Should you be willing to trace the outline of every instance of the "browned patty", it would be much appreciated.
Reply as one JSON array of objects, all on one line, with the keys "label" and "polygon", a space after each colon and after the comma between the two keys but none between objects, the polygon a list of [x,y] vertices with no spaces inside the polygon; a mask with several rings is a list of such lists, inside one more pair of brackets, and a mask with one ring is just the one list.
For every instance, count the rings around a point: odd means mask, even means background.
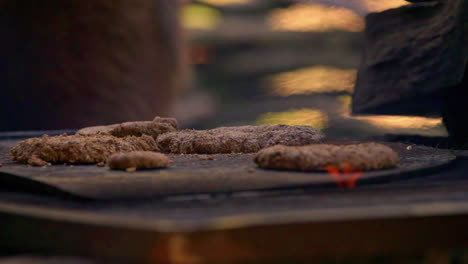
[{"label": "browned patty", "polygon": [[198,153],[203,154],[226,153],[246,153],[257,152],[263,148],[279,144],[295,146],[316,143],[320,142],[324,137],[323,133],[309,126],[297,126],[277,125],[273,126],[263,125],[258,126],[222,127],[209,130],[186,130],[164,134],[158,137],[157,142],[162,152],[177,153]]},{"label": "browned patty", "polygon": [[52,137],[46,135],[39,138],[31,138],[20,142],[10,150],[10,155],[14,161],[25,163],[34,166],[44,166],[52,164],[61,164],[65,163],[76,164],[91,164],[105,162],[110,155],[117,152],[146,151],[157,151],[158,149],[155,140],[150,136],[132,137],[119,138],[109,135],[100,134],[91,136],[73,135],[64,135]]},{"label": "browned patty", "polygon": [[135,136],[149,135],[157,138],[161,134],[178,130],[178,124],[176,118],[167,118],[155,117],[154,121],[143,121],[127,122],[123,123],[104,126],[97,126],[84,128],[76,132],[79,135],[88,135],[103,134],[107,134],[118,137]]},{"label": "browned patty", "polygon": [[108,160],[108,166],[112,169],[117,169],[124,170],[133,168],[136,169],[150,169],[167,167],[167,165],[171,163],[171,160],[165,155],[161,153],[146,151],[134,151],[136,152],[121,153],[117,153],[112,155]]},{"label": "browned patty", "polygon": [[338,169],[345,170],[350,168],[357,171],[391,168],[397,165],[399,161],[399,157],[397,153],[389,147],[382,144],[374,143],[362,143],[364,144],[342,145],[319,144],[297,147],[291,147],[279,145],[267,148],[260,151],[253,160],[262,168],[277,169],[304,171],[318,171],[325,170],[327,166],[331,165]]}]

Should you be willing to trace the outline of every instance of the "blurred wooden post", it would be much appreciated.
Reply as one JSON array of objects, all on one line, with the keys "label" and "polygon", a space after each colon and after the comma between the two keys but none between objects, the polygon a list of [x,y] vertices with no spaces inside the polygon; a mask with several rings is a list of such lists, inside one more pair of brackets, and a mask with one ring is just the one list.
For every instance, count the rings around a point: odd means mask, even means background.
[{"label": "blurred wooden post", "polygon": [[468,123],[467,107],[465,105],[468,101],[468,79],[465,72],[468,62],[468,0],[446,0],[422,2],[368,15],[366,19],[366,41],[365,50],[358,75],[353,102],[353,113],[362,114],[443,115],[445,123],[451,136],[459,147],[468,147],[468,131],[465,124]]},{"label": "blurred wooden post", "polygon": [[156,115],[168,115],[173,100],[183,85],[185,66],[184,45],[178,20],[178,1],[170,0],[53,0],[35,1],[17,0],[0,0],[0,130],[54,129],[65,128],[76,128],[90,125],[105,124],[130,120],[150,120]]}]

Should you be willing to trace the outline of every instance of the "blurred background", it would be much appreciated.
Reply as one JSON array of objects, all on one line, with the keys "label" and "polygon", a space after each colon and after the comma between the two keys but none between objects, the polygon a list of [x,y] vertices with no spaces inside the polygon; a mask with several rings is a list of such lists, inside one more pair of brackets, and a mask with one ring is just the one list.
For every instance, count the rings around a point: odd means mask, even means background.
[{"label": "blurred background", "polygon": [[[400,116],[353,116],[350,112],[355,81],[364,46],[365,15],[371,12],[378,12],[409,4],[404,0],[187,0],[167,1],[139,0],[135,2],[98,0],[87,3],[78,1],[50,1],[47,5],[9,0],[3,1],[0,10],[0,43],[0,95],[0,131],[75,129],[87,126],[109,124],[137,120],[151,120],[155,115],[176,116],[183,128],[203,129],[224,126],[255,124],[271,124],[310,125],[322,130],[330,137],[358,139],[384,135],[411,135],[440,138],[447,134],[440,118]],[[186,81],[187,57],[192,71],[191,81]],[[184,47],[183,34],[189,40],[188,57]],[[184,31],[179,31],[179,21]]]},{"label": "blurred background", "polygon": [[190,57],[194,68],[193,86],[177,103],[174,113],[183,127],[201,129],[222,126],[253,124],[273,124],[310,125],[322,130],[330,137],[357,139],[389,134],[426,136],[433,137],[446,136],[447,132],[443,126],[441,118],[402,116],[351,116],[350,111],[351,97],[363,47],[363,31],[365,27],[365,15],[370,12],[377,12],[409,4],[403,0],[303,0],[299,1],[269,0],[199,0],[189,2],[182,8],[181,20],[190,40]]}]

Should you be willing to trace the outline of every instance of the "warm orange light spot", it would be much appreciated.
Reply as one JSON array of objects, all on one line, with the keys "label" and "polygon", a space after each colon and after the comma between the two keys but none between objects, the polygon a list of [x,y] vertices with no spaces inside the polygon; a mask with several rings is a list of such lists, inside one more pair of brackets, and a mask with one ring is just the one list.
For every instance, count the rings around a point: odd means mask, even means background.
[{"label": "warm orange light spot", "polygon": [[440,136],[446,134],[446,132],[442,124],[442,118],[434,118],[414,116],[405,116],[383,115],[350,116],[350,107],[352,99],[351,96],[344,95],[337,98],[342,102],[341,116],[345,118],[361,121],[367,123],[372,126],[380,129],[389,130],[396,130],[400,134],[415,134],[413,133],[424,134],[434,136]]},{"label": "warm orange light spot", "polygon": [[325,168],[326,170],[329,174],[335,181],[338,187],[342,187],[353,188],[355,187],[357,182],[362,175],[364,173],[356,170],[354,170],[352,166],[346,163],[344,163],[339,168],[333,165],[327,165]]},{"label": "warm orange light spot", "polygon": [[266,113],[258,117],[256,124],[271,125],[283,124],[288,125],[306,125],[311,126],[317,129],[325,129],[328,125],[328,116],[323,112],[319,110],[309,109],[294,109],[289,111],[281,112],[272,112]]},{"label": "warm orange light spot", "polygon": [[364,20],[361,16],[349,9],[338,7],[333,7],[310,3],[306,4],[300,3],[291,6],[287,8],[282,8],[273,10],[268,17],[267,21],[271,28],[276,31],[297,31],[304,32],[308,31],[325,32],[337,30],[355,32],[363,31],[365,25]]},{"label": "warm orange light spot", "polygon": [[250,0],[200,0],[198,1],[202,2],[216,6],[222,6],[235,5],[239,5],[246,4],[250,2]]},{"label": "warm orange light spot", "polygon": [[412,116],[386,116],[359,116],[353,117],[354,119],[361,120],[365,121],[370,124],[377,127],[397,129],[413,128],[418,129],[429,129],[438,126],[442,125],[442,118],[431,118]]},{"label": "warm orange light spot", "polygon": [[332,92],[352,92],[356,78],[356,70],[352,69],[342,69],[326,66],[314,66],[277,74],[270,77],[267,80],[268,86],[272,88],[272,92],[274,95],[285,96],[304,94]]},{"label": "warm orange light spot", "polygon": [[362,1],[362,5],[366,7],[366,9],[370,11],[371,12],[380,12],[385,10],[399,7],[410,4],[410,3],[404,0],[360,0]]}]

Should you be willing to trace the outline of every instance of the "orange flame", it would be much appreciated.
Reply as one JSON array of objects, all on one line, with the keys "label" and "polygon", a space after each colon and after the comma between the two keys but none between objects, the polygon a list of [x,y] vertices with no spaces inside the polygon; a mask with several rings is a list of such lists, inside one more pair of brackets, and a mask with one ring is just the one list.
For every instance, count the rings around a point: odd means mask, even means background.
[{"label": "orange flame", "polygon": [[359,171],[357,171],[350,165],[346,163],[342,164],[341,169],[333,165],[327,165],[325,168],[330,175],[335,181],[338,187],[342,188],[345,187],[349,188],[353,188],[355,187],[358,180],[362,175],[363,173]]}]

